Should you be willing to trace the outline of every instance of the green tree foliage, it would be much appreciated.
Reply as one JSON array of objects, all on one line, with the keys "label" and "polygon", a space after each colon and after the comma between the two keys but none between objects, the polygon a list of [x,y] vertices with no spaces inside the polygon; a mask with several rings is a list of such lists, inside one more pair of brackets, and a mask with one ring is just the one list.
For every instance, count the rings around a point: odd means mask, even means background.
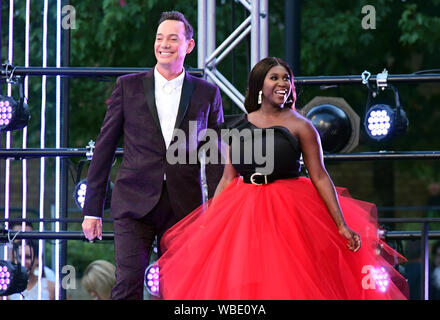
[{"label": "green tree foliage", "polygon": [[[385,0],[348,2],[341,0],[331,1],[304,1],[302,6],[301,59],[301,76],[358,74],[367,69],[374,75],[386,67],[391,74],[408,73],[437,67],[439,53],[440,1],[405,1]],[[84,67],[152,67],[155,63],[153,51],[154,36],[160,12],[173,9],[182,11],[194,26],[197,41],[197,1],[183,0],[106,0],[102,1],[82,0],[72,4],[76,10],[76,27],[71,34],[71,66]],[[82,147],[97,136],[106,108],[106,100],[110,95],[115,79],[95,79],[78,78],[70,80],[71,89],[70,110],[70,146]],[[426,138],[416,143],[403,140],[397,147],[405,148],[418,146],[423,149],[429,149],[435,142],[434,135],[429,133],[430,127],[439,120],[440,113],[432,107],[429,119],[421,112],[439,100],[438,84],[409,84],[400,87],[401,100],[411,120],[410,133],[420,133]],[[244,93],[247,83],[249,44],[245,41],[234,50],[234,60],[229,56],[217,67]],[[217,2],[217,44],[221,43],[226,37],[249,13],[239,4],[226,0]],[[284,0],[271,0],[269,4],[270,55],[284,56]],[[41,66],[42,16],[34,13],[31,20],[31,65]],[[18,2],[15,6],[16,16],[14,64],[23,65],[24,4]],[[358,112],[363,113],[366,90],[361,85],[355,88],[349,86],[339,88],[337,93],[348,97]],[[40,79],[32,79],[30,101],[34,124],[38,125],[32,132],[38,132],[39,108],[41,85]],[[364,16],[360,10],[368,3],[376,8],[376,29],[363,29],[360,22]],[[8,9],[8,4],[3,6],[2,58],[7,54],[7,35],[5,31]],[[323,94],[314,88],[300,89],[303,94],[299,101],[299,108],[317,94]],[[187,65],[197,67],[197,54],[196,49],[186,60]],[[49,65],[55,65],[54,44],[50,39]],[[32,4],[34,12],[42,12],[42,3]],[[29,141],[38,143],[39,135],[35,133]],[[55,85],[48,79],[49,95]],[[55,7],[51,3],[49,15],[54,14]],[[49,40],[55,32],[53,26],[49,31]],[[237,112],[236,108],[228,108],[227,112]],[[228,100],[224,93],[226,105]],[[50,135],[53,130],[48,128]]]},{"label": "green tree foliage", "polygon": [[[316,0],[304,2],[302,21],[301,56],[303,75],[338,75],[349,74],[360,75],[365,69],[376,75],[386,68],[390,74],[405,74],[427,69],[438,68],[440,49],[438,45],[440,25],[440,1],[398,1],[388,0],[345,2],[347,1],[332,1],[331,5],[325,1]],[[410,150],[424,150],[436,147],[437,137],[428,131],[435,128],[440,119],[440,114],[435,107],[435,102],[440,100],[440,86],[436,84],[412,84],[398,86],[402,104],[410,120],[409,131],[405,138],[393,144],[395,148]],[[348,86],[339,89],[362,117],[365,104],[366,88]],[[361,13],[362,7],[368,4],[374,5],[376,12],[376,29],[362,29],[361,20],[365,15]]]},{"label": "green tree foliage", "polygon": [[[188,17],[194,26],[196,26],[197,16],[197,4],[193,1],[128,0],[124,1],[107,0],[103,1],[81,0],[74,4],[77,15],[77,29],[72,30],[71,39],[72,46],[71,57],[71,65],[81,67],[87,66],[96,67],[153,67],[155,63],[153,48],[156,27],[161,12],[174,9],[183,11]],[[91,138],[95,140],[104,116],[106,108],[106,101],[110,95],[115,79],[106,79],[110,82],[105,82],[87,79],[72,79],[71,84],[71,101],[70,144],[74,146],[85,146]],[[189,59],[193,63],[198,60],[194,52]]]}]

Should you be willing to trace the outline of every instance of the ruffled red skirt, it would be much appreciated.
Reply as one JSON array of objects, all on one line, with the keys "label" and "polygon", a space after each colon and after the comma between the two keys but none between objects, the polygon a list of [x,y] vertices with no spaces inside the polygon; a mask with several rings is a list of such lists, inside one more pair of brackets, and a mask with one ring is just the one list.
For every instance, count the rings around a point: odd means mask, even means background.
[{"label": "ruffled red skirt", "polygon": [[378,230],[374,204],[352,199],[346,189],[337,188],[339,201],[348,226],[361,235],[362,247],[358,252],[352,252],[346,246],[347,241],[341,236],[324,203],[308,177],[281,180],[265,185],[258,186],[244,183],[241,178],[236,178],[220,195],[201,206],[167,231],[160,244],[164,253],[158,261],[160,272],[160,291],[164,299],[193,300],[230,300],[331,299],[406,299],[408,295],[407,281],[393,268],[393,264],[404,261],[403,257],[378,238]]}]

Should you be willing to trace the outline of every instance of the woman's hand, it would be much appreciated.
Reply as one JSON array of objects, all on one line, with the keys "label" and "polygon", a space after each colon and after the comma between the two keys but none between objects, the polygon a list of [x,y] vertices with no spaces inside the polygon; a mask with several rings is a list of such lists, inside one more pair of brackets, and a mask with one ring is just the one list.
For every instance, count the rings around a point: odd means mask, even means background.
[{"label": "woman's hand", "polygon": [[357,252],[360,248],[361,246],[361,242],[360,235],[355,232],[345,225],[339,227],[339,232],[344,238],[348,240],[347,247],[349,249],[353,251],[353,252]]}]

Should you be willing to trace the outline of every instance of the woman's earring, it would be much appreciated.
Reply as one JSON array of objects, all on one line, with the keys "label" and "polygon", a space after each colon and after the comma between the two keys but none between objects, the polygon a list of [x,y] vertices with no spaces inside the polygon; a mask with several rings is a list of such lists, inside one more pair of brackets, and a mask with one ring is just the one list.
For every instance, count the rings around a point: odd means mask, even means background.
[{"label": "woman's earring", "polygon": [[258,104],[261,104],[262,102],[262,92],[260,89],[258,96]]}]

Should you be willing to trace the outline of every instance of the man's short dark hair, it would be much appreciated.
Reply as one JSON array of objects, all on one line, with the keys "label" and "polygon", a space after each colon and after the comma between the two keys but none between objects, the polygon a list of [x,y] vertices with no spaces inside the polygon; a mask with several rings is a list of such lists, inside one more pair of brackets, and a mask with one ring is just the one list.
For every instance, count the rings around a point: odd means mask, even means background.
[{"label": "man's short dark hair", "polygon": [[185,36],[187,40],[189,40],[193,38],[193,28],[182,13],[177,11],[166,11],[168,12],[163,12],[159,21],[158,24],[159,25],[166,20],[171,20],[180,21],[184,24],[185,30]]}]

